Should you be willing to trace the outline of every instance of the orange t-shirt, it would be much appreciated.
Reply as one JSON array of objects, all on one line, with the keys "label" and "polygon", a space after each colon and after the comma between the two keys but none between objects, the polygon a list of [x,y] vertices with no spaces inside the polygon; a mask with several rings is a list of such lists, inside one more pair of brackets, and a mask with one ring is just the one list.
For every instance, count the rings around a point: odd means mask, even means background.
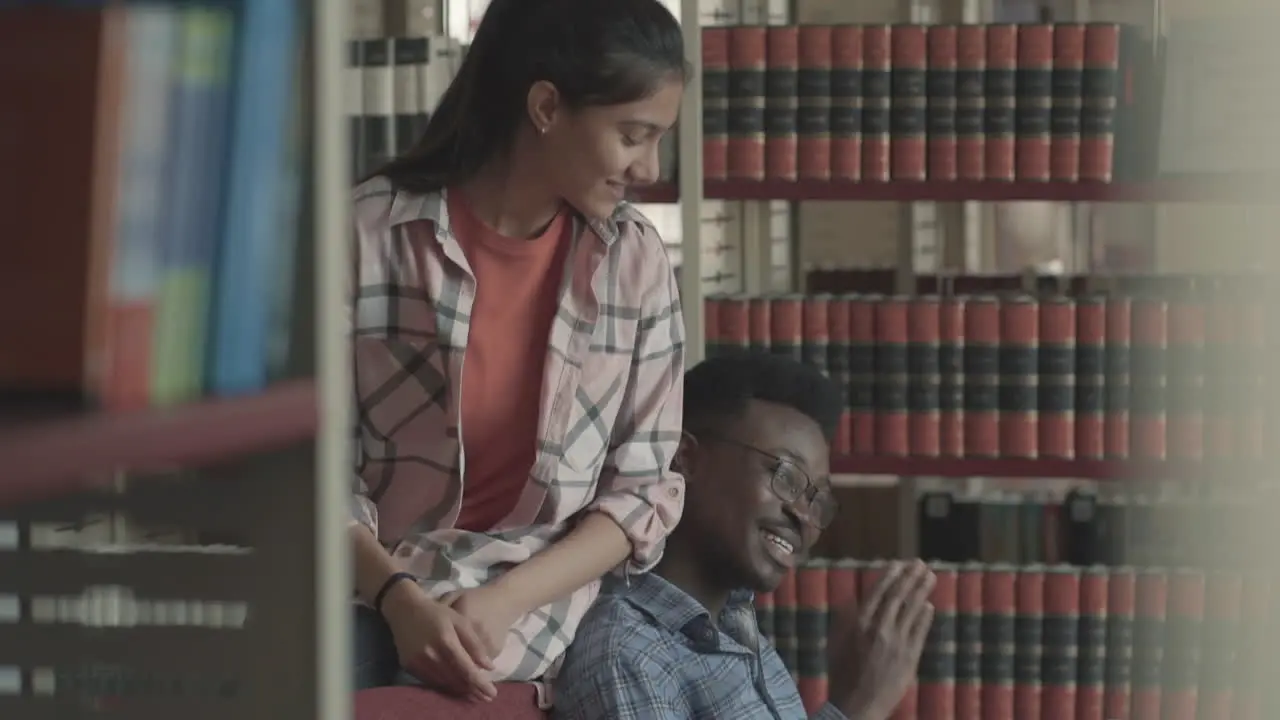
[{"label": "orange t-shirt", "polygon": [[541,235],[532,239],[505,237],[478,220],[458,191],[447,194],[450,223],[476,278],[476,295],[470,322],[461,383],[461,430],[465,459],[462,506],[455,528],[482,532],[491,529],[512,510],[526,486],[535,457],[544,369],[552,323],[557,313],[564,265],[571,242],[571,224],[565,211],[557,215]]}]

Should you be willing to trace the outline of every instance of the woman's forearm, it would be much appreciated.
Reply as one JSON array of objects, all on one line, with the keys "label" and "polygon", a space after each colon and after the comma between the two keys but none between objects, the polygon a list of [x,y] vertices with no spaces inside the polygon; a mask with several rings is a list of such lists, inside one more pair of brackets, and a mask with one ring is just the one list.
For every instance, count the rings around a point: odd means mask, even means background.
[{"label": "woman's forearm", "polygon": [[369,528],[359,523],[352,523],[349,528],[354,554],[354,572],[356,583],[356,589],[361,599],[371,604],[389,576],[401,569],[392,557],[380,543]]},{"label": "woman's forearm", "polygon": [[522,611],[528,612],[560,599],[605,574],[623,562],[631,553],[631,542],[620,526],[611,517],[599,512],[589,512],[563,539],[515,567],[493,582],[495,586],[519,605]]}]

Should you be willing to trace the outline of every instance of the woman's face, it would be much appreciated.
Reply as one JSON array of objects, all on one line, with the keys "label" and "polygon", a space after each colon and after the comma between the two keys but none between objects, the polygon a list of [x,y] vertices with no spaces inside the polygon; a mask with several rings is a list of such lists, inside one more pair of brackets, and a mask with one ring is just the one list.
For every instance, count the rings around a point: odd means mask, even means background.
[{"label": "woman's face", "polygon": [[677,121],[684,82],[677,74],[659,83],[652,95],[637,101],[620,105],[589,107],[576,111],[558,113],[542,138],[545,160],[551,182],[564,200],[588,217],[602,219],[609,217],[623,199],[628,187],[654,183],[659,177],[658,145],[661,138]]}]

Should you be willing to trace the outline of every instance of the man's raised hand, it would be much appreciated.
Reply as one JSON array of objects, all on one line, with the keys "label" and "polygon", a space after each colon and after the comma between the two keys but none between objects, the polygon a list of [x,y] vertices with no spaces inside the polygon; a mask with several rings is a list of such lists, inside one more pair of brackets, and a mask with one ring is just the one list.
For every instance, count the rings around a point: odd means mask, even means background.
[{"label": "man's raised hand", "polygon": [[924,562],[893,562],[871,593],[851,613],[848,608],[835,624],[830,635],[831,698],[833,703],[852,720],[886,720],[915,678],[922,648],[933,618],[933,607],[928,600],[936,579]]}]

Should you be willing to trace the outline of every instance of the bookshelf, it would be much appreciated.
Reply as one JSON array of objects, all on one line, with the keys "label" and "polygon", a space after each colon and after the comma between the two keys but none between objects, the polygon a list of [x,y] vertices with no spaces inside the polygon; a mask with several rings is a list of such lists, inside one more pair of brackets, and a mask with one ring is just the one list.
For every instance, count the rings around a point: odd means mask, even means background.
[{"label": "bookshelf", "polygon": [[[210,349],[207,373],[172,395],[147,397],[147,386],[102,399],[95,375],[78,394],[95,400],[68,408],[60,392],[56,412],[45,412],[39,398],[29,404],[40,416],[5,414],[0,433],[0,599],[16,601],[16,614],[0,613],[0,670],[0,716],[38,719],[72,717],[186,718],[267,717],[347,720],[352,716],[349,546],[346,537],[351,466],[351,382],[346,312],[350,141],[344,89],[350,5],[344,0],[257,0],[210,6],[230,14],[211,18],[200,3],[149,3],[150,30],[175,33],[217,32],[219,38],[266,33],[276,48],[243,63],[294,87],[302,123],[237,135],[249,116],[228,110],[227,174],[191,170],[192,177],[236,177],[236,141],[252,135],[261,143],[252,162],[278,157],[284,172],[278,198],[250,197],[244,217],[225,209],[216,224],[229,227],[258,213],[243,234],[297,235],[296,248],[238,248],[254,257],[231,292],[215,264],[209,294],[239,304],[241,333],[255,333],[256,349],[217,347],[186,339],[188,351]],[[103,1],[66,8],[37,4],[3,12],[11,20],[85,41],[85,62],[130,73],[128,45],[96,42],[141,26],[139,5]],[[116,287],[118,280],[94,265],[111,244],[77,255],[75,250],[114,236],[95,222],[46,228],[66,250],[61,262],[68,278]],[[81,172],[103,175],[117,132],[127,148],[133,125],[99,108],[102,114],[56,162],[79,162]],[[62,339],[97,321],[100,287],[77,291],[83,307],[49,307],[40,322],[64,323]],[[121,89],[108,70],[64,96],[87,107]],[[243,364],[234,372],[215,365],[236,352],[272,354],[270,369]],[[60,371],[58,391],[66,390],[73,366],[94,369],[93,361],[61,354],[48,362]],[[95,216],[115,216],[114,202],[95,183]],[[5,281],[43,276],[43,266],[6,267]],[[253,91],[225,75],[227,97],[264,92],[265,84]],[[125,205],[135,223],[158,208]],[[152,124],[150,133],[164,156],[168,135]],[[225,106],[295,105],[260,95],[255,103]],[[281,189],[295,184],[301,189],[295,205]],[[223,192],[230,196],[246,191],[228,178]],[[219,262],[230,262],[228,246],[214,245]],[[39,252],[18,257],[44,263]],[[181,105],[169,117],[187,118]]]},{"label": "bookshelf", "polygon": [[308,378],[281,383],[260,394],[238,399],[211,399],[164,410],[92,414],[16,427],[0,435],[0,460],[5,466],[5,481],[0,487],[0,505],[15,505],[49,498],[93,488],[95,475],[114,468],[141,470],[175,467],[195,469],[214,461],[272,451],[314,438],[319,426],[316,384]]},{"label": "bookshelf", "polygon": [[1110,482],[1126,482],[1147,480],[1196,480],[1203,477],[1211,466],[1206,463],[1156,462],[1045,458],[978,458],[900,457],[838,455],[831,458],[832,474],[864,475],[923,476],[955,479],[980,477],[985,478],[1068,479]]},{"label": "bookshelf", "polygon": [[[826,697],[819,671],[805,670],[825,649],[821,632],[813,632],[810,607],[838,607],[856,594],[852,587],[868,588],[885,566],[872,558],[920,556],[937,560],[938,588],[931,601],[949,619],[945,627],[933,627],[934,648],[925,648],[918,688],[913,688],[894,716],[925,720],[962,715],[973,718],[1000,702],[1009,717],[1076,716],[1117,717],[1142,714],[1139,684],[1134,685],[1133,700],[1105,688],[1101,666],[1090,668],[1084,659],[1103,655],[1088,646],[1104,633],[1087,634],[1086,617],[1099,629],[1098,605],[1087,600],[1109,595],[1099,588],[1110,583],[1110,620],[1136,618],[1140,625],[1147,610],[1123,607],[1116,599],[1135,586],[1129,597],[1145,598],[1162,607],[1168,591],[1168,627],[1181,626],[1186,615],[1204,616],[1205,628],[1227,615],[1205,608],[1253,581],[1255,594],[1270,581],[1248,580],[1260,572],[1273,576],[1275,564],[1270,558],[1241,560],[1249,547],[1269,547],[1275,543],[1259,540],[1274,523],[1274,508],[1250,482],[1267,483],[1269,452],[1256,443],[1250,452],[1203,454],[1217,460],[1113,460],[993,457],[928,457],[834,454],[830,466],[843,502],[835,523],[823,535],[824,548],[816,554],[828,560],[798,569],[774,594],[757,596],[757,617],[790,667],[798,668],[799,688],[808,708],[816,707]],[[994,203],[1071,203],[1074,207],[1061,209],[1092,231],[1094,219],[1116,221],[1150,215],[1150,224],[1133,222],[1131,226],[1157,234],[1161,224],[1183,213],[1166,212],[1171,204],[1190,215],[1203,207],[1207,216],[1223,206],[1222,214],[1257,215],[1259,207],[1274,203],[1276,183],[1264,175],[1167,175],[1148,182],[1082,183],[1030,182],[862,182],[702,180],[691,186],[682,166],[681,186],[657,186],[637,192],[637,197],[656,203],[673,202],[742,207],[735,223],[759,223],[769,202],[786,201],[796,213],[799,203],[823,203],[819,222],[831,235],[829,263],[846,247],[851,256],[865,236],[889,226],[871,221],[837,226],[830,218],[855,218],[824,211],[838,203],[898,203],[907,231],[900,234],[896,264],[887,269],[886,252],[877,258],[886,280],[873,289],[833,280],[821,290],[839,296],[919,296],[932,291],[945,296],[944,287],[958,275],[962,286],[986,269],[963,256],[964,266],[944,265],[941,240],[928,247],[941,262],[931,268],[921,261],[930,235],[914,219],[955,224],[974,217],[986,222],[999,210]],[[792,14],[742,11],[726,23],[785,25],[795,22],[993,22],[992,7],[1016,3],[867,3],[859,6],[875,6],[875,18],[850,4],[841,9],[834,3],[789,3]],[[1020,639],[1011,645],[1010,665],[1033,668],[1024,673],[1044,696],[1027,703],[1032,693],[994,688],[974,679],[979,654],[969,644],[990,630],[993,610],[1006,600],[1008,612],[1033,614],[1043,606],[1045,618],[1043,643],[1033,640],[1034,656]],[[771,287],[757,279],[754,286],[718,290],[719,298],[704,304],[699,280],[711,272],[695,272],[685,281],[686,313],[700,316],[689,327],[710,328],[717,303],[770,303],[775,316],[778,304],[822,303],[814,298],[814,286],[794,277],[788,287]],[[1142,15],[1158,34],[1166,26],[1160,2],[1099,2],[1017,3],[1053,7],[1062,19],[1143,21],[1124,14]],[[1212,262],[1211,255],[1227,252],[1242,221],[1220,220],[1198,224],[1196,231],[1180,234],[1209,261],[1194,264],[1195,273],[1220,268],[1229,285],[1242,279],[1226,275],[1244,269]],[[1163,653],[1165,672],[1178,670],[1186,649],[1141,633],[1126,650],[1137,660],[1132,670],[1153,667],[1148,660]],[[1131,278],[1090,273],[1076,284],[1136,298],[1145,295],[1179,313],[1195,303],[1183,295],[1161,297],[1149,287],[1135,292],[1117,289]],[[777,349],[777,330],[745,333],[737,315],[732,333],[706,336],[714,344]],[[988,294],[1006,296],[1022,290],[1041,299],[1067,293],[1068,277],[1048,278],[1041,286],[1029,272],[1025,287],[1013,283]],[[783,353],[821,358],[832,336],[789,334],[795,323],[781,341]],[[1180,398],[1154,412],[1147,406],[1138,412],[1165,416],[1172,427],[1193,404],[1208,417],[1223,406],[1206,391],[1203,406]],[[1196,155],[1205,166],[1224,167],[1234,164],[1217,158],[1219,138],[1205,135]],[[1258,687],[1241,683],[1234,689],[1238,712],[1259,700]],[[748,262],[769,266],[748,244],[745,229],[740,250],[745,275],[752,275]],[[1200,105],[1200,112],[1230,117],[1223,109],[1235,104],[1224,97],[1220,104],[1195,103],[1188,94],[1183,105]],[[1063,640],[1060,618],[1079,616],[1079,635]],[[1167,457],[1197,453],[1174,439],[1157,454]],[[1207,364],[1234,369],[1252,364],[1238,357],[1210,359]],[[1207,641],[1199,651],[1208,669],[1213,652],[1232,643]],[[1215,689],[1206,684],[1199,685],[1200,712],[1211,706]],[[1246,600],[1238,616],[1241,628],[1252,624],[1257,616]],[[1167,358],[1172,373],[1175,365],[1192,365],[1193,350],[1178,358],[1172,350]],[[906,13],[907,6],[930,5],[943,11],[933,16]],[[873,268],[834,267],[828,275],[866,273]],[[984,239],[981,233],[962,233],[965,251]],[[1175,712],[1179,701],[1165,689],[1163,712]],[[1249,434],[1239,425],[1224,433],[1240,443]],[[683,256],[700,256],[698,244],[686,240]],[[1255,643],[1247,638],[1240,643],[1240,657],[1258,657],[1246,647]],[[1187,599],[1207,601],[1191,613],[1182,613]],[[1072,666],[1080,658],[1079,675],[1048,669]],[[704,225],[686,224],[685,233],[707,232]],[[981,606],[985,620],[964,617]],[[902,414],[922,416],[927,410],[915,407]],[[1209,332],[1229,324],[1210,319]],[[999,572],[1006,589],[993,592]],[[803,241],[793,224],[790,243]],[[1273,400],[1275,395],[1259,386],[1254,391]],[[681,163],[690,162],[698,156],[681,152]],[[1251,150],[1259,155],[1269,153],[1258,142]],[[1037,22],[1029,11],[1029,17],[998,19]],[[1044,675],[1036,676],[1037,661],[1043,661]],[[1241,337],[1258,337],[1262,332],[1243,331]],[[1261,117],[1274,117],[1274,102],[1267,110]],[[806,17],[797,17],[801,5],[809,10]],[[1194,4],[1167,2],[1185,9]],[[1220,131],[1220,135],[1233,135],[1235,128]],[[1135,568],[1138,582],[1128,584]],[[1264,705],[1275,713],[1274,699]],[[1021,268],[1001,269],[1015,275]],[[1146,351],[1134,347],[1135,358]],[[701,337],[690,332],[691,344]],[[1194,570],[1163,570],[1185,566]],[[1076,239],[1093,239],[1083,232]],[[1254,25],[1265,27],[1260,16]],[[1178,432],[1167,437],[1187,437]]]},{"label": "bookshelf", "polygon": [[[1035,201],[1077,203],[1127,202],[1136,203],[1197,202],[1239,202],[1251,197],[1270,198],[1279,183],[1266,177],[1204,176],[1172,176],[1149,182],[1125,182],[1103,183],[1088,182],[908,181],[873,182],[708,180],[704,181],[702,199],[752,202],[775,200],[793,202],[828,201],[859,202],[1000,202]],[[632,190],[633,201],[660,204],[686,201],[676,185],[656,184]]]},{"label": "bookshelf", "polygon": [[[1114,181],[966,180],[910,180],[864,181],[706,178],[703,125],[707,100],[701,81],[703,45],[712,26],[727,25],[731,45],[733,26],[805,26],[809,20],[831,25],[858,20],[870,28],[893,21],[929,26],[950,24],[964,26],[994,21],[989,4],[963,3],[963,8],[926,2],[885,2],[884,18],[852,9],[845,14],[818,4],[771,2],[751,3],[701,2],[690,0],[681,4],[687,55],[698,70],[687,90],[678,137],[677,181],[633,189],[635,202],[679,203],[681,220],[682,294],[690,344],[689,363],[694,365],[707,355],[706,343],[716,328],[706,312],[716,312],[720,297],[734,303],[766,304],[804,302],[809,279],[797,273],[800,203],[897,203],[907,225],[926,213],[936,219],[942,205],[988,220],[991,205],[1013,203],[1053,203],[1073,206],[1073,224],[1089,232],[1096,206],[1124,204],[1158,219],[1161,204],[1230,205],[1268,200],[1280,184],[1268,173],[1155,173],[1153,179],[1134,181],[1118,165]],[[974,477],[1081,478],[1103,480],[1141,476],[1191,478],[1205,475],[1200,463],[1002,458],[988,461],[926,457],[850,456],[837,453],[832,468],[839,473],[960,478]],[[705,248],[701,240],[709,225],[706,205],[737,207],[734,222],[741,224],[741,289],[708,296]],[[965,270],[921,267],[917,232],[900,233],[892,289],[856,290],[861,293],[917,294],[917,275],[936,273],[940,294],[951,293],[950,279]],[[792,279],[786,288],[770,284],[760,230],[780,203],[789,206]],[[1158,56],[1165,24],[1160,0],[1144,4],[1145,18],[1134,20],[1134,7],[1119,13],[1131,24],[1146,22],[1152,38],[1143,47]],[[1070,11],[1054,4],[1056,19],[1112,20],[1116,18],[1089,15],[1088,3],[1077,2]],[[1095,276],[1085,285],[1094,290],[1115,292],[1116,277]],[[749,343],[740,337],[718,339],[731,344],[769,347],[770,339],[759,343],[753,326]],[[783,353],[809,354],[788,336]],[[967,257],[969,246],[980,240],[965,228],[962,239]],[[1046,277],[1042,287],[1022,288],[1035,296],[1054,284]],[[850,245],[858,243],[858,228],[848,228]],[[1135,152],[1154,155],[1155,149],[1135,146]],[[855,290],[823,288],[823,292],[847,293]],[[775,149],[789,154],[791,145],[778,144]],[[768,158],[770,136],[766,131],[764,155]],[[1045,9],[1051,3],[1023,3]],[[887,15],[889,7],[896,8],[897,17]],[[1017,21],[1037,24],[1031,16]]]}]

